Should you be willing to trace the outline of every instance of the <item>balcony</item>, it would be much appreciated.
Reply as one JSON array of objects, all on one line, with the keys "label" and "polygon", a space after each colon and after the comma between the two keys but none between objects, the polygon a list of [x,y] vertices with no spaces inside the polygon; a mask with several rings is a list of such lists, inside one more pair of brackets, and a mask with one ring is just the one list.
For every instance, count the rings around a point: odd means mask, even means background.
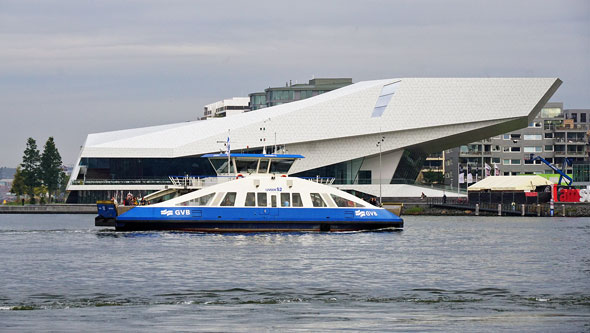
[{"label": "balcony", "polygon": [[560,137],[558,138],[554,138],[554,143],[565,144],[580,144],[584,145],[588,143],[588,141],[587,137],[571,138],[564,138]]},{"label": "balcony", "polygon": [[554,154],[557,157],[584,157],[586,156],[586,152],[582,151],[577,151],[573,152],[567,151],[555,151]]},{"label": "balcony", "polygon": [[588,130],[588,126],[586,125],[574,124],[576,125],[570,126],[563,125],[555,126],[555,131],[559,132],[560,131],[568,131],[570,132],[575,131],[579,132]]},{"label": "balcony", "polygon": [[479,150],[468,150],[464,151],[460,151],[460,157],[469,157],[476,156],[489,155],[492,153],[488,152],[483,152]]}]

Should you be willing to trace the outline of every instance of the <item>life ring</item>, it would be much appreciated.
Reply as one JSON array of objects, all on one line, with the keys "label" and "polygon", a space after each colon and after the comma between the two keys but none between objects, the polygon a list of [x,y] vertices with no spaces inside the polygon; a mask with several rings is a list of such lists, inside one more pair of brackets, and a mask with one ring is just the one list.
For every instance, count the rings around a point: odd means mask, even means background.
[{"label": "life ring", "polygon": [[281,177],[287,177],[287,175],[283,175],[285,174],[281,175]]},{"label": "life ring", "polygon": [[236,177],[236,179],[244,178],[245,177],[241,174],[238,174]]}]

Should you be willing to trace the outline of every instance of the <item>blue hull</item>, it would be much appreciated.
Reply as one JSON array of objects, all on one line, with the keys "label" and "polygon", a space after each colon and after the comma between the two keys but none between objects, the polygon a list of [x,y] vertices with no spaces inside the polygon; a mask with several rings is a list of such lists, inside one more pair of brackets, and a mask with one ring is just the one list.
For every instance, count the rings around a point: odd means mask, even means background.
[{"label": "blue hull", "polygon": [[346,221],[319,222],[283,221],[267,221],[263,222],[243,221],[223,222],[215,221],[125,221],[125,222],[117,220],[115,224],[116,231],[137,231],[160,230],[195,232],[279,232],[284,231],[325,231],[325,232],[374,230],[391,229],[399,229],[403,228],[403,221],[375,223],[371,222],[358,223],[354,223]]},{"label": "blue hull", "polygon": [[[115,218],[105,216],[104,219],[112,219],[117,231],[166,230],[209,232],[256,232],[279,231],[352,231],[403,228],[403,220],[394,214],[384,209],[356,208],[262,208],[214,207],[151,207],[147,206],[134,208]],[[97,219],[101,218],[100,213]]]}]

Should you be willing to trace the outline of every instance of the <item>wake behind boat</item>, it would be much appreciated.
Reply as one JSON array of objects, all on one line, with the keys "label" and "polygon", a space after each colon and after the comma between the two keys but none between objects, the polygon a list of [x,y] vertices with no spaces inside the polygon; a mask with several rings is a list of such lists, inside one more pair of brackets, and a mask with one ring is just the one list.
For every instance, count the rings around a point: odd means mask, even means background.
[{"label": "wake behind boat", "polygon": [[327,185],[311,180],[287,176],[288,170],[295,160],[303,157],[299,155],[257,154],[233,154],[229,157],[225,154],[209,154],[202,157],[208,157],[219,174],[231,167],[230,175],[236,175],[230,180],[214,185],[156,204],[145,206],[137,206],[119,215],[113,202],[98,203],[99,215],[96,219],[96,225],[104,225],[106,220],[113,221],[117,231],[157,230],[197,231],[202,232],[255,232],[278,231],[345,231],[372,230],[403,227],[403,219],[383,208],[372,205],[350,194]]}]

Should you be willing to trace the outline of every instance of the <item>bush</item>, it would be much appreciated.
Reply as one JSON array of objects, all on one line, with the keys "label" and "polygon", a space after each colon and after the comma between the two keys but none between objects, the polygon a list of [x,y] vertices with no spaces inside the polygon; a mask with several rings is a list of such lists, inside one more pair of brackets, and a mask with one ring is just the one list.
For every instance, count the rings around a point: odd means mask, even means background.
[{"label": "bush", "polygon": [[408,208],[403,210],[403,214],[414,215],[415,215],[423,213],[424,209],[423,207],[415,206]]}]

